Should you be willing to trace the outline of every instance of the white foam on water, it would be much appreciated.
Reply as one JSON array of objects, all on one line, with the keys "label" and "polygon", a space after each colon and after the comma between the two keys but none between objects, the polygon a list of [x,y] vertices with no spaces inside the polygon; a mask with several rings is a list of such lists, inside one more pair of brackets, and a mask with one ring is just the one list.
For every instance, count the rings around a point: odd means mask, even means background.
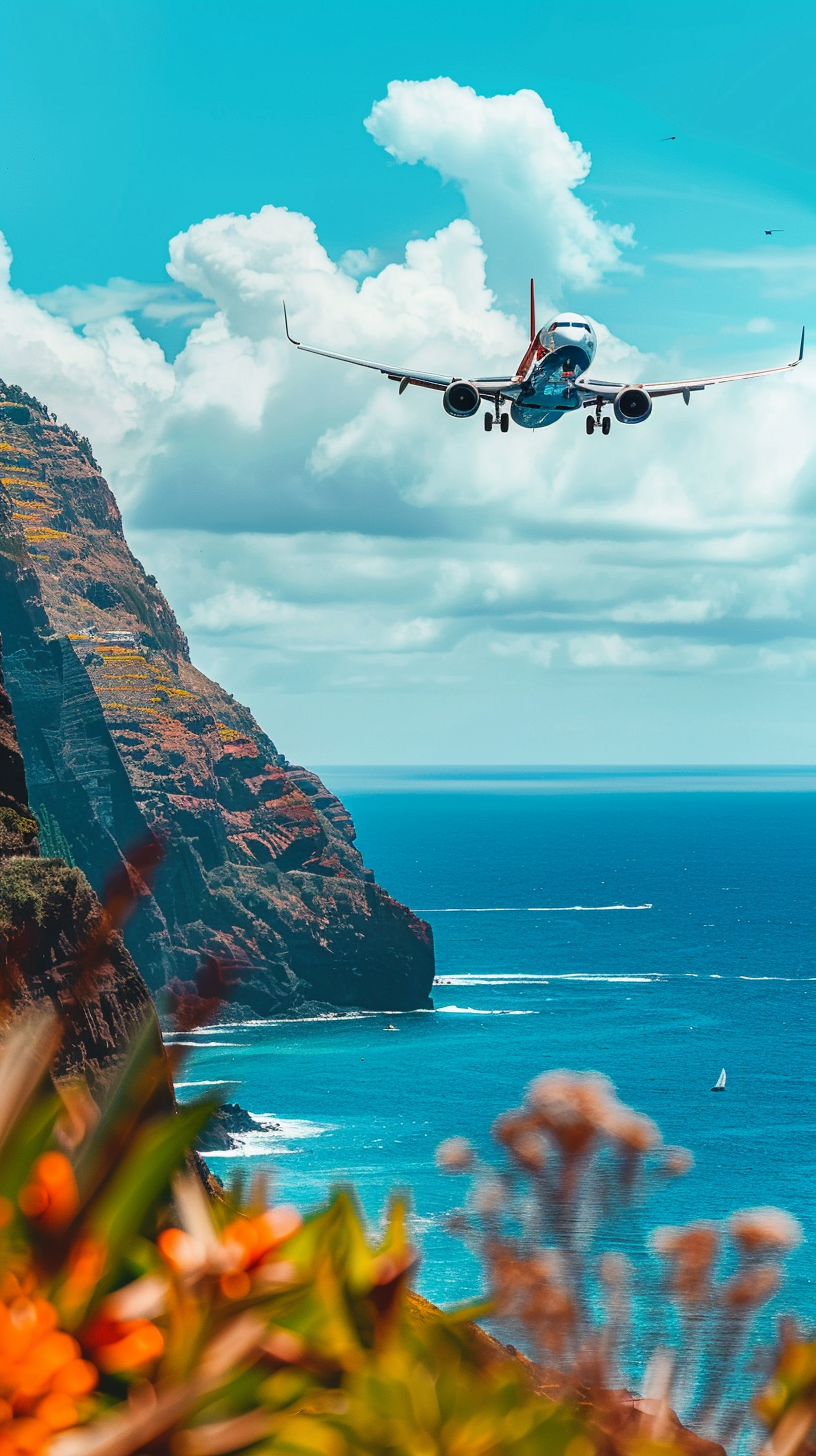
[{"label": "white foam on water", "polygon": [[335,1124],[320,1124],[302,1119],[281,1118],[273,1114],[256,1114],[250,1113],[251,1118],[261,1124],[275,1123],[277,1132],[279,1136],[290,1138],[314,1138],[337,1129]]},{"label": "white foam on water", "polygon": [[541,975],[511,974],[482,975],[476,974],[462,974],[436,977],[433,984],[438,987],[462,985],[507,986],[518,984],[526,984],[547,985],[550,977]]},{"label": "white foam on water", "polygon": [[[491,986],[500,987],[518,984],[536,984],[547,985],[554,980],[562,980],[574,982],[626,983],[650,984],[666,978],[660,973],[649,975],[605,975],[594,973],[579,973],[551,973],[545,977],[525,977],[521,976],[491,977],[460,975],[435,980],[434,985],[440,988],[447,986]],[[451,1008],[440,1007],[436,1010],[443,1010]]]},{"label": "white foam on water", "polygon": [[165,1034],[165,1039],[182,1035],[187,1036],[211,1036],[247,1023],[240,1023],[236,1022],[213,1025],[212,1024],[202,1027],[193,1027],[183,1031],[176,1031],[168,1030]]},{"label": "white foam on water", "polygon": [[513,1016],[539,1014],[533,1010],[515,1010],[493,1009],[487,1010],[476,1008],[451,1005],[436,1008],[438,1013],[452,1013],[476,1015],[504,1015]]},{"label": "white foam on water", "polygon": [[421,915],[448,913],[537,913],[586,912],[625,911],[640,911],[653,909],[653,902],[635,905],[617,904],[594,906],[573,905],[567,906],[500,907],[440,907],[418,910],[414,913]]},{"label": "white foam on water", "polygon": [[659,974],[641,976],[611,975],[612,976],[591,973],[556,973],[551,976],[552,980],[559,979],[570,981],[613,983],[634,983],[649,984],[659,981],[664,978]]},{"label": "white foam on water", "polygon": [[273,1155],[277,1157],[295,1154],[302,1150],[286,1146],[287,1141],[314,1138],[335,1131],[335,1125],[314,1123],[303,1119],[280,1118],[273,1114],[250,1114],[251,1119],[258,1124],[258,1130],[234,1135],[236,1146],[230,1150],[206,1152],[204,1156],[207,1161],[214,1158],[230,1159]]},{"label": "white foam on water", "polygon": [[507,974],[490,975],[466,974],[436,977],[433,984],[438,988],[449,986],[484,986],[501,987],[517,985],[548,985],[553,980],[583,981],[611,983],[650,983],[664,979],[662,972],[643,976],[615,975],[608,976],[595,973],[551,973],[545,975]]},{"label": "white foam on water", "polygon": [[204,1079],[200,1080],[175,1081],[174,1086],[176,1089],[201,1086],[225,1086],[236,1085],[232,1079]]},{"label": "white foam on water", "polygon": [[209,1041],[205,1042],[186,1040],[181,1040],[174,1037],[171,1039],[166,1034],[164,1040],[171,1045],[194,1048],[238,1048],[250,1046],[248,1044],[244,1044],[225,1041]]}]

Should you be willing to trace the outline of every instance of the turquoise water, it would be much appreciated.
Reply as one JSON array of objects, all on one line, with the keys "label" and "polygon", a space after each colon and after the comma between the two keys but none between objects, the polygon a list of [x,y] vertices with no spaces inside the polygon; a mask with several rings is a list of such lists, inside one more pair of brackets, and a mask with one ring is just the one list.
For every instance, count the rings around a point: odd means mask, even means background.
[{"label": "turquoise water", "polygon": [[[432,921],[437,946],[436,1012],[347,1015],[300,1022],[221,1026],[195,1034],[180,1095],[225,1078],[250,1112],[274,1118],[281,1130],[248,1134],[240,1155],[210,1159],[222,1177],[235,1165],[271,1168],[279,1194],[306,1208],[320,1203],[332,1185],[352,1180],[374,1224],[393,1188],[412,1189],[416,1233],[423,1255],[418,1287],[438,1303],[467,1298],[479,1289],[479,1271],[463,1248],[440,1228],[443,1214],[461,1200],[461,1185],[434,1170],[433,1151],[442,1137],[462,1133],[490,1154],[489,1124],[539,1071],[554,1067],[601,1070],[612,1078],[624,1100],[656,1119],[666,1139],[694,1151],[696,1168],[650,1204],[646,1224],[722,1215],[745,1205],[776,1204],[792,1210],[806,1227],[807,1241],[791,1262],[786,1303],[813,1314],[816,1163],[814,898],[816,774],[803,771],[735,771],[322,770],[354,815],[363,856],[385,886]],[[709,1089],[724,1064],[729,1077],[725,1095],[712,1096]],[[634,1253],[643,1230],[627,1232]]]}]

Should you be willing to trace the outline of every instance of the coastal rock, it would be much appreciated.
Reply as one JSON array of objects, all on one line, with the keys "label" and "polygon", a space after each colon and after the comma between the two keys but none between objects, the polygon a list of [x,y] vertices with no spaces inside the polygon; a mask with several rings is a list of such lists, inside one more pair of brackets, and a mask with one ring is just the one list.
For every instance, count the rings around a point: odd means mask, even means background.
[{"label": "coastal rock", "polygon": [[65,1033],[56,1064],[57,1075],[81,1073],[93,1084],[113,1063],[138,1025],[153,1014],[149,993],[118,933],[103,935],[103,951],[89,965],[88,950],[100,937],[103,908],[82,871],[53,859],[41,858],[37,839],[38,824],[29,807],[25,773],[0,659],[0,1019],[6,1021],[35,1001],[50,1001],[59,1011]]},{"label": "coastal rock", "polygon": [[240,1147],[239,1138],[248,1133],[279,1131],[279,1125],[268,1119],[253,1118],[246,1110],[236,1103],[223,1103],[213,1114],[209,1123],[197,1140],[197,1147],[200,1153],[205,1154],[217,1151],[233,1151]]},{"label": "coastal rock", "polygon": [[175,994],[194,993],[193,976],[203,956],[216,956],[226,969],[230,998],[256,1015],[293,1014],[305,1001],[379,1009],[427,1007],[434,969],[431,927],[389,896],[362,863],[350,814],[315,774],[286,760],[243,705],[192,666],[186,639],[157,584],[129,551],[115,499],[97,467],[90,445],[15,386],[0,386],[0,624],[4,636],[7,687],[14,707],[32,808],[96,889],[146,841],[160,840],[165,861],[126,931],[127,943],[153,992],[171,983]]}]

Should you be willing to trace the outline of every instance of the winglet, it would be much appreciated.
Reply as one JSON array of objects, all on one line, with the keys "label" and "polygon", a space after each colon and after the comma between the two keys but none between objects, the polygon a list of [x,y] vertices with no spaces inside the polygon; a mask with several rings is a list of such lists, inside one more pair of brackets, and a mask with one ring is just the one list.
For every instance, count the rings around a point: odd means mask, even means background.
[{"label": "winglet", "polygon": [[536,336],[536,320],[535,299],[534,280],[530,279],[530,339],[532,343]]},{"label": "winglet", "polygon": [[300,347],[299,341],[297,341],[291,336],[288,325],[288,317],[285,300],[282,300],[286,334],[288,341],[297,347]]},{"label": "winglet", "polygon": [[802,361],[803,357],[804,350],[805,332],[805,327],[803,326],[801,337],[799,354],[797,363]]}]

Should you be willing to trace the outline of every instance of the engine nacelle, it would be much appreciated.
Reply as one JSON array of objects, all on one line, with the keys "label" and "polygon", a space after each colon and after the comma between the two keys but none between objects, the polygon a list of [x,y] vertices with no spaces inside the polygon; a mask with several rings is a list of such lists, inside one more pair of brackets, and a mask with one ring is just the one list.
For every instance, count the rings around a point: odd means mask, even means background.
[{"label": "engine nacelle", "polygon": [[450,416],[457,418],[465,418],[473,416],[479,409],[481,401],[480,393],[472,382],[464,380],[455,380],[446,389],[443,396],[443,407]]},{"label": "engine nacelle", "polygon": [[648,419],[652,411],[652,399],[646,389],[641,386],[629,386],[620,390],[614,402],[614,413],[617,420],[622,423],[640,423]]}]

